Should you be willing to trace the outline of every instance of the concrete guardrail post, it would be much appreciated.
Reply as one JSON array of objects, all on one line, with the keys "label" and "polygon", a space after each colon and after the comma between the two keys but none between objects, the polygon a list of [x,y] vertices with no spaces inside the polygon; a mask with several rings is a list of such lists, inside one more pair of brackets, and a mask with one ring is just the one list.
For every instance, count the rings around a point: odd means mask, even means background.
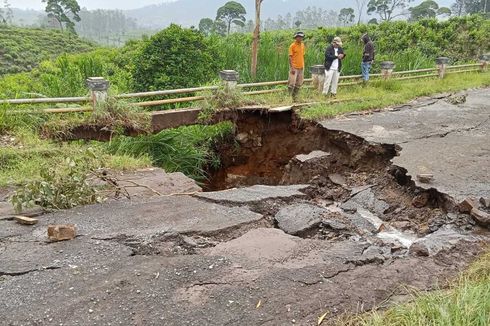
[{"label": "concrete guardrail post", "polygon": [[449,58],[445,57],[438,57],[436,60],[437,67],[438,71],[439,78],[442,79],[444,78],[447,66],[449,62]]},{"label": "concrete guardrail post", "polygon": [[229,90],[234,89],[236,88],[239,80],[239,73],[233,70],[224,70],[219,72],[219,74],[225,88],[225,89]]},{"label": "concrete guardrail post", "polygon": [[481,72],[485,72],[488,68],[488,64],[490,60],[490,53],[487,53],[480,56],[480,68]]},{"label": "concrete guardrail post", "polygon": [[325,69],[324,65],[315,65],[310,67],[310,71],[312,76],[312,81],[313,89],[315,89],[321,93],[323,90],[324,85],[325,81]]},{"label": "concrete guardrail post", "polygon": [[91,77],[86,80],[87,85],[90,90],[92,103],[94,111],[98,105],[106,102],[108,96],[109,82],[102,77]]},{"label": "concrete guardrail post", "polygon": [[386,80],[391,78],[392,76],[393,71],[395,67],[395,63],[391,61],[384,61],[380,63],[381,69],[382,78]]}]

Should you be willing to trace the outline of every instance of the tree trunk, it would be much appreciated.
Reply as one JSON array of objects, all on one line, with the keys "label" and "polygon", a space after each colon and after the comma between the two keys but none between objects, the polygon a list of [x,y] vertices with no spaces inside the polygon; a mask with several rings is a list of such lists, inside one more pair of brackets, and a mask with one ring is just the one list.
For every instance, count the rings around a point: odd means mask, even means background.
[{"label": "tree trunk", "polygon": [[251,74],[251,75],[254,81],[256,79],[257,71],[258,59],[258,55],[260,36],[260,20],[261,4],[263,0],[255,0],[255,7],[256,11],[255,20],[255,28],[253,33],[252,50]]}]

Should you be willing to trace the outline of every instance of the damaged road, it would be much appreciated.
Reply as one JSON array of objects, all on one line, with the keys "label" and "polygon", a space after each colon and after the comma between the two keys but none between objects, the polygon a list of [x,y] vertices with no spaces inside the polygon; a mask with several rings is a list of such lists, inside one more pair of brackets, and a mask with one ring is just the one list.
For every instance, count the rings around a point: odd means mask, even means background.
[{"label": "damaged road", "polygon": [[[406,296],[406,285],[426,291],[443,285],[475,259],[489,242],[489,230],[459,208],[461,200],[474,196],[472,205],[483,214],[490,212],[485,200],[490,197],[488,163],[488,122],[489,89],[468,92],[466,103],[456,107],[441,100],[429,105],[341,118],[315,123],[299,121],[287,111],[271,116],[247,112],[236,122],[239,150],[232,144],[222,144],[223,168],[214,172],[204,191],[184,175],[141,170],[132,181],[150,186],[130,200],[113,201],[39,216],[38,225],[26,226],[0,218],[0,319],[8,325],[316,325],[319,316],[328,313],[325,323],[344,313],[355,313],[390,304],[392,298]],[[48,242],[46,231],[49,224],[75,224],[78,236],[71,241]],[[421,173],[434,175],[429,184],[419,182],[415,176]]]}]

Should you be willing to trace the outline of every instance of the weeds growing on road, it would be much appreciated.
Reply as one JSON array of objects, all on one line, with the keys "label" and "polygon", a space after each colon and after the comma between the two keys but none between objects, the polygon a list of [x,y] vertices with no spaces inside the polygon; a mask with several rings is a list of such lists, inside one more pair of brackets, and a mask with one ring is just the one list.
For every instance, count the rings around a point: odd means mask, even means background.
[{"label": "weeds growing on road", "polygon": [[340,323],[345,326],[404,326],[423,325],[446,326],[461,326],[465,325],[480,326],[487,326],[490,321],[490,250],[464,273],[447,289],[426,293],[414,293],[414,298],[412,302],[393,307],[384,312],[372,312]]}]

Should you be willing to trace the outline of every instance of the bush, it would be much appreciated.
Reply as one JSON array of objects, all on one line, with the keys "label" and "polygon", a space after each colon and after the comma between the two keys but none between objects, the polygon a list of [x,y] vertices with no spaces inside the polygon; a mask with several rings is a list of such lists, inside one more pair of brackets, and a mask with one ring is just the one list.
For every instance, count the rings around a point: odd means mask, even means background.
[{"label": "bush", "polygon": [[134,68],[134,88],[140,91],[192,87],[200,84],[209,82],[218,72],[219,53],[213,42],[205,38],[200,32],[190,29],[185,29],[176,25],[171,26],[152,36],[142,49],[136,56],[135,60],[138,64]]},{"label": "bush", "polygon": [[[67,209],[82,205],[92,204],[104,200],[97,193],[96,187],[88,183],[87,174],[90,168],[85,160],[80,159],[78,160],[67,158],[64,165],[49,168],[41,170],[41,180],[37,180],[29,182],[24,186],[15,191],[10,200],[17,212],[21,212],[24,208],[38,205],[44,208],[53,209]],[[89,151],[87,155],[95,155]]]}]

